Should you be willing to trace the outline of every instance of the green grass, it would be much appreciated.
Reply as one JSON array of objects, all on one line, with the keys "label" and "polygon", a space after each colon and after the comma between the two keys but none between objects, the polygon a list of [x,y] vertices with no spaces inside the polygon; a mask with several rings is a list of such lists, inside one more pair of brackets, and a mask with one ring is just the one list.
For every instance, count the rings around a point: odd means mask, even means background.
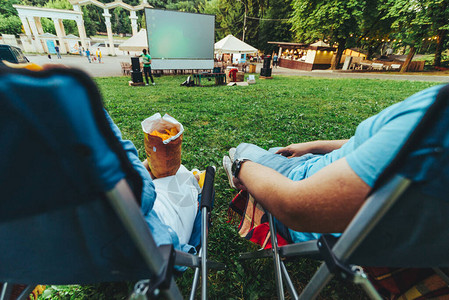
[{"label": "green grass", "polygon": [[[238,223],[228,223],[228,204],[236,192],[228,187],[226,175],[221,166],[221,161],[228,149],[242,142],[250,142],[265,148],[318,139],[334,139],[349,138],[354,132],[358,123],[388,106],[402,100],[416,92],[436,84],[427,82],[313,78],[305,77],[285,77],[277,76],[271,80],[257,80],[256,84],[246,87],[213,86],[188,88],[179,86],[187,76],[167,76],[155,78],[156,86],[138,87],[128,87],[128,77],[102,78],[96,79],[104,99],[104,103],[112,118],[122,131],[124,138],[132,140],[139,151],[142,161],[145,155],[140,121],[157,112],[170,114],[182,123],[185,129],[182,151],[182,163],[188,168],[204,168],[209,165],[217,166],[215,187],[216,195],[209,241],[209,258],[226,263],[227,271],[211,271],[209,277],[210,299],[273,299],[276,295],[271,260],[244,262],[237,261],[237,254],[257,248],[238,236],[236,229]],[[363,299],[363,291],[352,285],[334,279],[321,295],[322,299]],[[294,284],[300,289],[306,284],[318,266],[316,262],[304,258],[286,263],[294,278]],[[84,296],[83,291],[96,294],[95,298],[107,298],[108,285],[84,287],[75,299],[92,299]],[[194,272],[189,270],[176,280],[187,297]],[[128,291],[125,284],[117,296],[124,297]],[[56,294],[48,294],[50,298]]]}]

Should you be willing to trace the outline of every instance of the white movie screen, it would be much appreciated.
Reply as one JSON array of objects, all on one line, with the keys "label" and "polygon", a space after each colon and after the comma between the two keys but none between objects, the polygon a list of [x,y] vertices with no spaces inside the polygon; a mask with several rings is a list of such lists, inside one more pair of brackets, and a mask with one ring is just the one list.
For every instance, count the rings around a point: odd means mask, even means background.
[{"label": "white movie screen", "polygon": [[213,68],[214,48],[214,36],[215,16],[202,14],[190,13],[156,9],[146,8],[145,13],[150,55],[152,58],[152,69],[204,69]]}]

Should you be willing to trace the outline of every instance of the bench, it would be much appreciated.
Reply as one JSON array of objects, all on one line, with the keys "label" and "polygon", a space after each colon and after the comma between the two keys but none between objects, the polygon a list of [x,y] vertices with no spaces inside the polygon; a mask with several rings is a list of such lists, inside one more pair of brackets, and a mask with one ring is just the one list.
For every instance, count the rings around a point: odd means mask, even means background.
[{"label": "bench", "polygon": [[375,70],[382,70],[384,69],[384,65],[381,63],[372,63],[371,66],[372,69]]},{"label": "bench", "polygon": [[224,73],[199,73],[197,74],[193,74],[194,81],[195,85],[199,86],[203,86],[201,84],[201,79],[204,78],[214,78],[215,80],[215,85],[218,85],[225,84],[226,76],[226,74]]},{"label": "bench", "polygon": [[402,65],[400,64],[391,64],[390,67],[391,70],[400,70]]}]

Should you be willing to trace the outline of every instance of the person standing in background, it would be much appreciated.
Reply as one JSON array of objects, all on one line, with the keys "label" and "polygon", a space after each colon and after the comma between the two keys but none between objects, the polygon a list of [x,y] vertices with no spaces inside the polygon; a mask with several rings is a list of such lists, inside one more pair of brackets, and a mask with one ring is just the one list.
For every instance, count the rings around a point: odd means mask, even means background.
[{"label": "person standing in background", "polygon": [[89,62],[90,63],[91,63],[90,52],[90,51],[88,48],[85,52],[87,58]]},{"label": "person standing in background", "polygon": [[149,76],[153,85],[155,85],[152,74],[151,73],[151,56],[148,54],[146,49],[143,49],[142,52],[143,52],[140,56],[143,60],[143,68],[146,81],[146,85],[150,85],[149,84],[148,76]]},{"label": "person standing in background", "polygon": [[102,56],[100,48],[98,48],[96,52],[96,56],[98,60],[99,63],[101,63],[101,60]]},{"label": "person standing in background", "polygon": [[278,57],[276,53],[275,53],[273,57],[273,67],[277,67],[278,65]]},{"label": "person standing in background", "polygon": [[60,50],[59,51],[59,46],[55,46],[55,49],[58,59],[61,59]]}]

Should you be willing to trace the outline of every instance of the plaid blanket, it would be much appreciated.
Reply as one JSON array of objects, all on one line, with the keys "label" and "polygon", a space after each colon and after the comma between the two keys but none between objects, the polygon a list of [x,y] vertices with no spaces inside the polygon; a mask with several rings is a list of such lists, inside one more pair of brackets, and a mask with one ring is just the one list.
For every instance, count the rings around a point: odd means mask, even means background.
[{"label": "plaid blanket", "polygon": [[[394,300],[417,300],[426,299],[449,300],[449,288],[447,283],[431,269],[377,268],[365,268],[364,269],[373,284],[381,295],[387,299]],[[251,195],[244,191],[240,191],[229,204],[229,211],[230,215],[238,215],[240,219],[238,230],[240,236],[250,241],[259,245],[264,249],[271,248],[271,243],[270,234],[267,216],[263,208]],[[278,247],[291,243],[290,236],[286,228],[280,228],[277,226]]]},{"label": "plaid blanket", "polygon": [[405,300],[438,299],[449,299],[449,288],[447,283],[431,269],[401,268],[369,268],[364,268],[364,269],[373,284],[381,295],[388,299],[397,300]]}]

